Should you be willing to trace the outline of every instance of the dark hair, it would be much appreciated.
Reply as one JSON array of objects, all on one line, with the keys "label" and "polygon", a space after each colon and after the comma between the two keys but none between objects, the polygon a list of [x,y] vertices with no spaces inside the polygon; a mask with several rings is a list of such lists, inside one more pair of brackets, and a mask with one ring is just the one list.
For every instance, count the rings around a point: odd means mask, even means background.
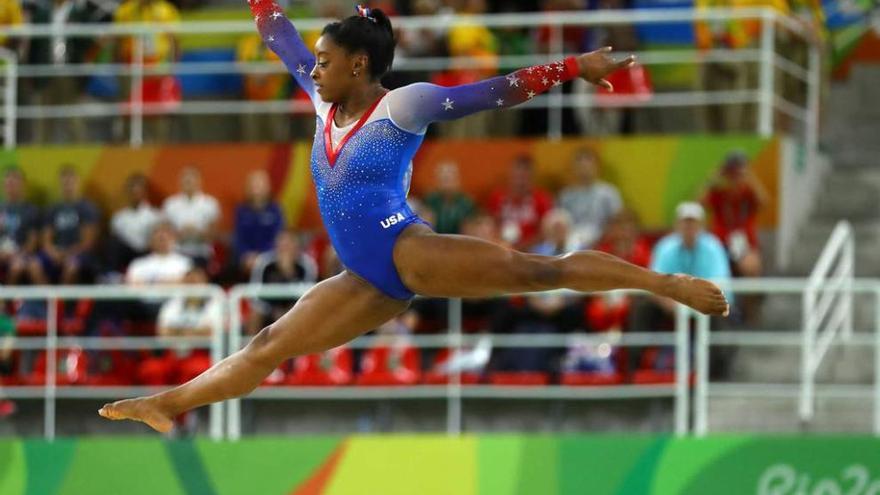
[{"label": "dark hair", "polygon": [[377,9],[369,9],[369,17],[363,17],[359,15],[352,16],[340,21],[328,24],[321,33],[331,37],[335,43],[346,49],[350,53],[365,51],[369,59],[369,71],[372,79],[380,79],[390,70],[393,63],[396,41],[390,19],[382,10]]}]

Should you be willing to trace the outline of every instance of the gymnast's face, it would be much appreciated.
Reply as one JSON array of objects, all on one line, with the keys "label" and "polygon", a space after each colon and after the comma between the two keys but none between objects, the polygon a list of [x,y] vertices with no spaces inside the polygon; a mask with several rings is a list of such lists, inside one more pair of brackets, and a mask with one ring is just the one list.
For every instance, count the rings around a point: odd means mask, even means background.
[{"label": "gymnast's face", "polygon": [[363,52],[350,53],[343,47],[335,43],[330,36],[324,35],[319,38],[315,47],[317,62],[310,75],[315,83],[317,92],[326,103],[340,103],[344,101],[357,85],[369,80],[369,73],[367,64],[368,58]]}]

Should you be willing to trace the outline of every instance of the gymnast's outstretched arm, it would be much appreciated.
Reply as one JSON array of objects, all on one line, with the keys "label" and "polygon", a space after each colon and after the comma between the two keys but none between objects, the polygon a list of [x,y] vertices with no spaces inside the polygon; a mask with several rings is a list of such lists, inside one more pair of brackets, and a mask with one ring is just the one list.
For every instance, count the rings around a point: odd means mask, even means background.
[{"label": "gymnast's outstretched arm", "polygon": [[279,56],[297,82],[309,96],[315,106],[321,101],[315,90],[314,82],[310,74],[316,63],[316,59],[313,53],[304,43],[301,36],[292,23],[285,15],[282,8],[273,0],[247,0],[253,15],[259,32],[266,46]]},{"label": "gymnast's outstretched arm", "polygon": [[521,69],[505,76],[501,76],[470,84],[452,87],[445,87],[427,83],[417,83],[393,91],[388,101],[391,117],[398,126],[409,131],[421,133],[433,122],[458,119],[482,111],[508,108],[521,104],[554,87],[579,77],[598,85],[612,89],[605,77],[612,72],[630,65],[635,61],[632,56],[616,62],[610,58],[610,46],[596,51],[549,64]]}]

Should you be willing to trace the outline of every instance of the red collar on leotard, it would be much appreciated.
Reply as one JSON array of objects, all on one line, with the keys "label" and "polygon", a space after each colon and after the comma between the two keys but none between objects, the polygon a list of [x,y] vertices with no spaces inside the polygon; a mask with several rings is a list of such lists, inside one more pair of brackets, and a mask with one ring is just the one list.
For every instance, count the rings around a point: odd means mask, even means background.
[{"label": "red collar on leotard", "polygon": [[325,124],[324,135],[325,152],[331,167],[335,166],[336,161],[342,150],[348,141],[357,131],[361,129],[383,99],[386,94],[382,94],[367,110],[362,116],[357,123],[344,137],[338,147],[334,151],[332,140],[332,127],[334,124],[335,116],[338,108],[338,104],[333,104],[330,110]]}]

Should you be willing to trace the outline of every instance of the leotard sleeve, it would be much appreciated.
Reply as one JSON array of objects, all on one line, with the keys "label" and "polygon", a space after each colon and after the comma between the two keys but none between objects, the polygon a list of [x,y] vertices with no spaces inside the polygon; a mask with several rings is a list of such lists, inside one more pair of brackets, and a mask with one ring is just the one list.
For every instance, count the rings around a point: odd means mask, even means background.
[{"label": "leotard sleeve", "polygon": [[316,107],[321,101],[315,90],[315,86],[310,74],[316,63],[316,59],[311,50],[306,46],[297,30],[284,13],[282,8],[272,0],[247,0],[253,15],[259,32],[264,42],[283,62],[301,87],[309,96]]},{"label": "leotard sleeve", "polygon": [[392,91],[388,99],[389,113],[395,124],[406,131],[422,134],[430,123],[457,119],[485,110],[509,108],[527,101],[555,86],[579,77],[578,63],[573,56],[562,61],[522,69],[505,76],[500,76],[471,84],[452,87],[445,87],[427,83],[417,83]]}]

